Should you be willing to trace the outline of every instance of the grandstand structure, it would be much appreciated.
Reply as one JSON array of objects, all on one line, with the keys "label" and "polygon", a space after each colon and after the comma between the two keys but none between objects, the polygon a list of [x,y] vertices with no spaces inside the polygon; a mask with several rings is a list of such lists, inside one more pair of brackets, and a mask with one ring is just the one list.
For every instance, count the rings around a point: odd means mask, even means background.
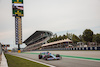
[{"label": "grandstand structure", "polygon": [[25,43],[27,45],[24,49],[24,51],[29,51],[41,49],[41,47],[42,45],[47,43],[47,42],[53,34],[52,32],[48,31],[37,31],[34,33],[22,43]]},{"label": "grandstand structure", "polygon": [[42,45],[42,49],[48,49],[61,48],[65,48],[74,47],[70,44],[72,44],[72,40],[71,40],[67,38],[67,39],[56,41],[45,44]]}]

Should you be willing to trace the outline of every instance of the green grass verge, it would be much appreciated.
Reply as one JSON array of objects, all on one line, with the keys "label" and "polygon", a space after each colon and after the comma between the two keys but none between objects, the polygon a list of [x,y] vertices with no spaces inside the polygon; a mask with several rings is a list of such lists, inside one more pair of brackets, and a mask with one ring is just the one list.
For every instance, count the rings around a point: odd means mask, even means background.
[{"label": "green grass verge", "polygon": [[6,60],[7,58],[8,66],[9,67],[50,67],[42,64],[41,64],[31,61],[21,58],[7,54],[5,54]]}]

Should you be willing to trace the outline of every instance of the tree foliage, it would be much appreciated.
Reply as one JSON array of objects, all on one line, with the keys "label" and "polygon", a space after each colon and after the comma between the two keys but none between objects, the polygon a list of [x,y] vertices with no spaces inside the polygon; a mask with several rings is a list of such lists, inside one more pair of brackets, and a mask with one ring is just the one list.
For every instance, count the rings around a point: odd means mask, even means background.
[{"label": "tree foliage", "polygon": [[80,42],[81,41],[83,41],[82,35],[79,35]]},{"label": "tree foliage", "polygon": [[79,37],[77,37],[74,33],[72,39],[73,43],[76,43],[80,41]]},{"label": "tree foliage", "polygon": [[68,38],[72,40],[73,34],[72,33],[68,33],[67,31],[66,35]]},{"label": "tree foliage", "polygon": [[93,41],[99,43],[100,43],[100,34],[94,34],[93,37]]},{"label": "tree foliage", "polygon": [[79,35],[79,38],[77,35],[70,33],[67,32],[65,36],[65,34],[61,36],[60,34],[58,37],[56,33],[55,33],[52,38],[51,37],[48,41],[49,43],[52,42],[66,39],[68,38],[74,42],[72,43],[76,43],[80,41],[85,43],[89,42],[93,42],[91,41],[95,42],[100,43],[100,34],[93,34],[93,31],[89,30],[91,29],[86,29],[85,31],[84,29],[83,35]]},{"label": "tree foliage", "polygon": [[48,41],[48,43],[61,40],[67,39],[67,36],[65,35],[61,36],[60,34],[58,37],[56,33],[56,35],[54,34],[52,39],[51,37]]},{"label": "tree foliage", "polygon": [[87,42],[92,42],[93,36],[93,31],[89,30],[91,29],[86,29],[83,33],[83,37],[82,35],[83,39]]}]

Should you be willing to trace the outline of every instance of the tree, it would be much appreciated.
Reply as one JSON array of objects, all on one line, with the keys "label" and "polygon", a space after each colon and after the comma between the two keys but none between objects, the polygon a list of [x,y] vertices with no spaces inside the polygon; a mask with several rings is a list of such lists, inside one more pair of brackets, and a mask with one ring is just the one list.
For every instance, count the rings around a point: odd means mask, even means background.
[{"label": "tree", "polygon": [[95,37],[95,41],[98,43],[100,43],[100,34],[96,34]]},{"label": "tree", "polygon": [[62,36],[60,35],[58,38],[58,40],[62,40]]},{"label": "tree", "polygon": [[73,43],[76,43],[80,41],[80,40],[74,33],[72,39]]},{"label": "tree", "polygon": [[82,35],[79,35],[80,42],[81,41],[83,40]]},{"label": "tree", "polygon": [[89,30],[91,29],[86,29],[83,33],[82,38],[83,36],[83,39],[87,42],[92,42],[93,38],[93,31]]},{"label": "tree", "polygon": [[64,35],[62,37],[63,41],[65,39],[67,39],[67,37],[68,36]]},{"label": "tree", "polygon": [[67,32],[66,34],[67,38],[68,38],[72,40],[73,35],[74,34],[70,33]]},{"label": "tree", "polygon": [[53,38],[57,38],[57,34],[55,33],[53,36]]},{"label": "tree", "polygon": [[96,42],[96,34],[94,34],[93,37],[93,42]]}]

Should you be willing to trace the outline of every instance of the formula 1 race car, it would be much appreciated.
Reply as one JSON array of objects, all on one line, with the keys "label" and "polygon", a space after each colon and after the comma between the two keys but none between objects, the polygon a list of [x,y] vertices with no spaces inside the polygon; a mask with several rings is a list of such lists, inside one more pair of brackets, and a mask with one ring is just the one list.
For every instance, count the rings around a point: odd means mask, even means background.
[{"label": "formula 1 race car", "polygon": [[39,54],[38,57],[39,59],[50,60],[59,60],[63,58],[58,54],[54,55],[48,52],[43,52]]}]

